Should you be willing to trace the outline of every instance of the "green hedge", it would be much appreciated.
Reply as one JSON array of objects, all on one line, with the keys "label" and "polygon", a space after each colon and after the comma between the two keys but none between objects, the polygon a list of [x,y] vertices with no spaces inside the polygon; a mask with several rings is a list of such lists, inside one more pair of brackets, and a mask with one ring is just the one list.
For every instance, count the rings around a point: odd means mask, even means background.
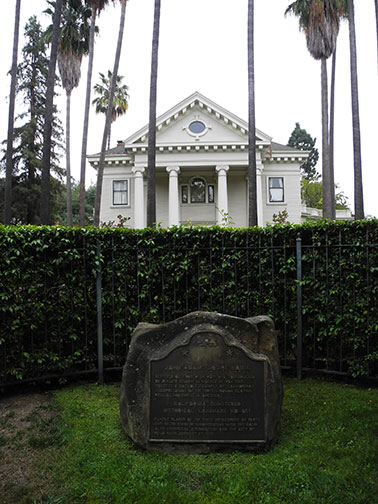
[{"label": "green hedge", "polygon": [[96,368],[97,356],[96,275],[98,270],[97,245],[101,247],[101,256],[105,367],[119,367],[124,363],[132,330],[139,321],[164,322],[198,309],[222,312],[242,317],[266,313],[274,318],[278,333],[282,364],[295,365],[297,315],[296,300],[296,238],[302,238],[304,366],[374,376],[378,376],[378,309],[376,301],[378,292],[378,220],[342,223],[323,222],[298,226],[291,225],[243,229],[198,227],[144,230],[16,226],[0,227],[1,302],[0,345],[0,384],[54,374],[62,375]]}]

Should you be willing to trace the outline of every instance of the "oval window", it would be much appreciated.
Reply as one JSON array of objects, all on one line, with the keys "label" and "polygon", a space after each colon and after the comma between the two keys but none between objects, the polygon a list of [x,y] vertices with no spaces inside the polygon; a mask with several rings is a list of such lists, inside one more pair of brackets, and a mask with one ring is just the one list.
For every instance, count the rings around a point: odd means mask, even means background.
[{"label": "oval window", "polygon": [[206,125],[201,121],[195,120],[197,121],[194,121],[189,124],[189,131],[193,134],[198,135],[205,132],[206,128]]}]

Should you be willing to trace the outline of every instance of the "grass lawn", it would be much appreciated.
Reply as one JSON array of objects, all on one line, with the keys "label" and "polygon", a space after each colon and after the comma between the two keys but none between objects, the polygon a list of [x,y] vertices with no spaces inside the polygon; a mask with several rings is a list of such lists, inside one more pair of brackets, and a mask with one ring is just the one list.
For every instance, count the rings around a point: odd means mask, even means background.
[{"label": "grass lawn", "polygon": [[[118,408],[118,384],[109,386],[83,385],[56,391],[49,405],[54,413],[47,422],[36,421],[25,438],[33,463],[35,474],[21,494],[17,485],[7,486],[2,502],[29,503],[89,503],[172,504],[188,503],[209,504],[276,504],[295,503],[378,504],[378,389],[364,390],[345,385],[309,379],[299,382],[294,379],[285,379],[285,393],[282,417],[282,433],[278,444],[269,453],[257,455],[236,453],[204,455],[170,455],[142,452],[129,443],[121,429]],[[3,437],[0,448],[0,457],[9,450],[13,450],[16,437]],[[46,475],[44,487],[33,499],[33,486],[40,475]],[[9,423],[13,417],[8,410]]]}]

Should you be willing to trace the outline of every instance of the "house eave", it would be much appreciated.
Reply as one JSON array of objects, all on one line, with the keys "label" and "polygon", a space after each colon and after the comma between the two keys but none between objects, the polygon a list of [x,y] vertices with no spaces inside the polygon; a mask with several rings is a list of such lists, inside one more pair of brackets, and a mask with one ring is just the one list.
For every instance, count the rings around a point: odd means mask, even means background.
[{"label": "house eave", "polygon": [[[236,130],[240,131],[243,135],[248,136],[248,123],[234,114],[220,106],[200,93],[196,92],[191,95],[179,103],[157,118],[156,123],[156,127],[157,131],[161,130],[164,126],[168,126],[172,122],[185,115],[187,111],[196,106],[207,111],[210,114],[214,114],[218,120],[222,120]],[[125,140],[125,144],[129,145],[138,142],[145,143],[148,136],[148,125],[146,125]],[[256,128],[256,136],[264,143],[270,143],[272,138]]]}]

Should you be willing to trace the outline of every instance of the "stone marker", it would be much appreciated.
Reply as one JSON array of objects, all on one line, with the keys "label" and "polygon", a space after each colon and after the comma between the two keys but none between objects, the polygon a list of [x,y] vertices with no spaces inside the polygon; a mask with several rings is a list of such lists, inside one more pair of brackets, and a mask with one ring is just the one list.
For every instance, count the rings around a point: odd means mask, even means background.
[{"label": "stone marker", "polygon": [[205,312],[194,312],[167,324],[159,325],[140,323],[134,331],[126,363],[124,367],[120,395],[120,410],[122,424],[127,434],[135,443],[143,448],[171,453],[206,453],[224,450],[264,451],[270,448],[278,439],[283,391],[276,337],[272,320],[265,316],[243,319],[221,314]]}]

